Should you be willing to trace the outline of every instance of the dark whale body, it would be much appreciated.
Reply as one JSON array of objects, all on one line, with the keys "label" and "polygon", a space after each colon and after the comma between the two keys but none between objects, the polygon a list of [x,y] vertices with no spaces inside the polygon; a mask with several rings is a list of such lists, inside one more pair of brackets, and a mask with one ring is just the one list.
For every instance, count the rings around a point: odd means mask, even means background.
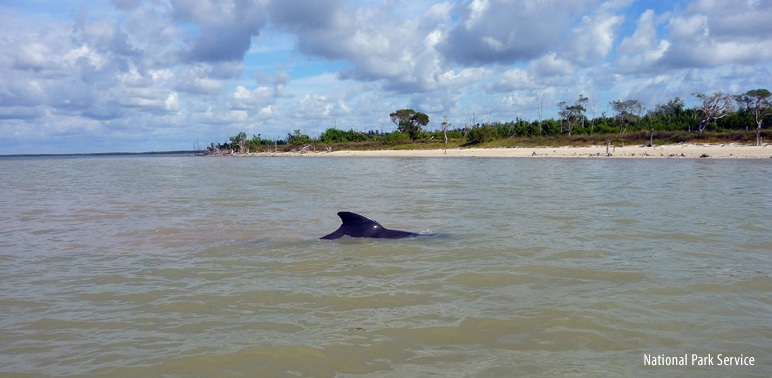
[{"label": "dark whale body", "polygon": [[377,222],[367,217],[351,212],[338,212],[337,215],[341,218],[342,222],[341,226],[335,231],[320,238],[328,240],[341,238],[342,236],[377,238],[396,239],[412,237],[421,235],[417,233],[388,229],[382,226]]}]

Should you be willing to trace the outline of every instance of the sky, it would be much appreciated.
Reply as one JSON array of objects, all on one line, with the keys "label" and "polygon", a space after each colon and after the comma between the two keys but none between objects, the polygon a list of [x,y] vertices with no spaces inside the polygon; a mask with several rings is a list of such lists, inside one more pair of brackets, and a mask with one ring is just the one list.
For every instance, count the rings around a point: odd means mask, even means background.
[{"label": "sky", "polygon": [[454,126],[485,122],[557,118],[557,102],[574,103],[581,94],[589,98],[587,116],[612,115],[608,101],[635,99],[649,109],[678,96],[695,106],[694,92],[739,94],[758,87],[772,90],[772,0],[694,0],[672,1],[599,0],[483,0],[448,1],[401,0],[0,0],[0,154],[34,154],[190,150],[196,145],[224,142],[241,131],[269,139],[283,139],[295,129],[316,138],[326,129],[395,131],[389,113],[407,107],[430,115],[429,130],[439,128],[444,116]]}]

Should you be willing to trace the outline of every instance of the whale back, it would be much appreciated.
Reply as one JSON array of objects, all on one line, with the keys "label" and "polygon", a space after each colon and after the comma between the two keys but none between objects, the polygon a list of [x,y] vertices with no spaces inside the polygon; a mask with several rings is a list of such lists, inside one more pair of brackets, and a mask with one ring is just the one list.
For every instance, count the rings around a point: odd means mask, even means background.
[{"label": "whale back", "polygon": [[367,217],[351,212],[338,212],[337,215],[341,218],[342,224],[337,230],[320,238],[325,240],[336,239],[344,236],[357,237],[382,238],[395,239],[416,236],[417,234],[410,232],[388,229],[382,226],[376,221]]}]

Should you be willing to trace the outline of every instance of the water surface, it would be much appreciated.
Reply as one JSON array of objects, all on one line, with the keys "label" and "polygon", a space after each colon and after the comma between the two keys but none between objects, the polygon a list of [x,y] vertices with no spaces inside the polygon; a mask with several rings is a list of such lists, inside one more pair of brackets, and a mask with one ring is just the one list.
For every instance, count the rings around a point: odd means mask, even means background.
[{"label": "water surface", "polygon": [[[459,376],[489,377],[534,375],[635,376],[765,376],[772,367],[772,166],[767,160],[554,159],[97,157],[99,158],[0,159],[0,375],[155,376]],[[354,211],[374,218],[386,227],[440,235],[403,240],[316,240],[339,226],[336,211]],[[694,355],[754,356],[755,367],[645,366],[644,355]]]}]

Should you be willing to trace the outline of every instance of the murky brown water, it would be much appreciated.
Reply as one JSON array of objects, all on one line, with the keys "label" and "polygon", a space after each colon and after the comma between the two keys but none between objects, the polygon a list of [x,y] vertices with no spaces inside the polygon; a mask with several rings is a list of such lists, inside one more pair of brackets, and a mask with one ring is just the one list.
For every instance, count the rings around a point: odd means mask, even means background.
[{"label": "murky brown water", "polygon": [[[0,375],[155,376],[373,376],[377,377],[452,376],[766,376],[772,367],[772,163],[762,160],[430,159],[109,157],[72,159],[0,159]],[[393,228],[440,235],[404,240],[316,240],[339,226],[336,211],[357,211]],[[646,366],[645,355],[684,356],[712,354],[715,366]],[[717,366],[718,356],[753,357],[754,366]]]}]

